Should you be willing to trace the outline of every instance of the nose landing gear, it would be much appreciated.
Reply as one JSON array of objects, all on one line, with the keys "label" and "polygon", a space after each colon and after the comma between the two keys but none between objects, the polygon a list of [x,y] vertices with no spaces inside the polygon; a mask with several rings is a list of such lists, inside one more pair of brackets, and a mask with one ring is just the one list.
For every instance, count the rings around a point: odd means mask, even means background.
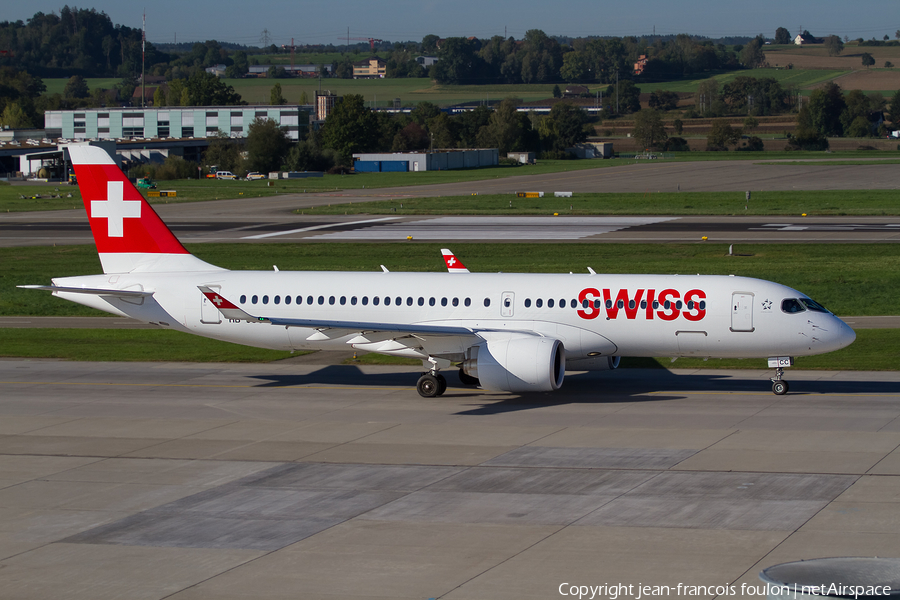
[{"label": "nose landing gear", "polygon": [[772,384],[772,390],[775,395],[785,395],[789,390],[789,386],[788,382],[783,380],[784,367],[789,367],[793,365],[793,357],[775,357],[768,359],[768,367],[775,367],[775,376],[771,378]]}]

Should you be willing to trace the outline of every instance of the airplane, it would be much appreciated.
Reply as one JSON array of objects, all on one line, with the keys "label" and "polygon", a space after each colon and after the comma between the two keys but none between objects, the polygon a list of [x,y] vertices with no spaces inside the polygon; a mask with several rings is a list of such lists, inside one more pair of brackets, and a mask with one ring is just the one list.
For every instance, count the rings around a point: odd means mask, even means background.
[{"label": "airplane", "polygon": [[417,382],[417,393],[426,398],[443,395],[448,385],[441,371],[458,367],[461,381],[490,390],[522,393],[558,391],[567,371],[617,369],[621,357],[688,357],[765,358],[775,370],[771,390],[780,396],[790,389],[782,374],[795,357],[836,351],[855,341],[854,331],[820,304],[794,289],[770,281],[734,276],[614,274],[570,274],[474,273],[456,278],[446,256],[451,273],[349,272],[234,271],[208,264],[189,253],[103,149],[88,145],[68,146],[104,274],[53,278],[52,285],[24,285],[18,287],[51,291],[57,297],[164,328],[257,347],[285,350],[346,348],[421,359],[425,370]]}]

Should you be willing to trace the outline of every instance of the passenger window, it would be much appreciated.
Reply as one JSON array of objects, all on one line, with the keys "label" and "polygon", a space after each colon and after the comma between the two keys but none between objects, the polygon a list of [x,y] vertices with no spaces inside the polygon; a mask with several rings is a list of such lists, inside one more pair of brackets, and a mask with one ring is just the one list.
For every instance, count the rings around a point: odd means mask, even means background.
[{"label": "passenger window", "polygon": [[313,296],[308,296],[307,299],[307,304],[312,305],[314,301],[314,300]]},{"label": "passenger window", "polygon": [[407,300],[407,306],[412,306],[413,304],[413,299],[412,297],[408,297]]},{"label": "passenger window", "polygon": [[251,299],[251,303],[254,304],[254,305],[258,303],[258,297],[257,295],[253,295]]},{"label": "passenger window", "polygon": [[368,301],[369,301],[367,296],[363,296],[362,299],[362,305],[366,306],[367,304],[368,306]]},{"label": "passenger window", "polygon": [[240,299],[240,303],[243,304],[247,303],[246,302],[246,295],[241,295]]},{"label": "passenger window", "polygon": [[340,305],[345,305],[346,303],[346,298],[345,296],[341,296],[340,299]]},{"label": "passenger window", "polygon": [[459,305],[459,301],[458,298],[454,297],[452,301],[452,305],[455,307]]},{"label": "passenger window", "polygon": [[448,303],[446,297],[445,297],[441,299],[441,306],[446,307]]},{"label": "passenger window", "polygon": [[796,299],[783,299],[781,308],[783,312],[791,314],[803,312],[807,309]]},{"label": "passenger window", "polygon": [[561,299],[559,302],[559,307],[561,308],[565,308],[567,303],[565,299]]},{"label": "passenger window", "polygon": [[[570,307],[572,308],[576,308],[577,306],[577,300],[573,298],[570,302]],[[588,305],[587,300],[583,300],[585,309]]]},{"label": "passenger window", "polygon": [[295,303],[298,305],[301,305],[303,300],[302,296],[297,295],[295,299]]},{"label": "passenger window", "polygon": [[418,306],[424,306],[425,301],[423,297],[419,297],[417,302]]},{"label": "passenger window", "polygon": [[530,298],[526,298],[524,302],[525,309],[526,308],[530,308],[531,304],[531,300]]},{"label": "passenger window", "polygon": [[274,304],[280,304],[281,299],[279,294],[274,297]]},{"label": "passenger window", "polygon": [[554,299],[550,298],[552,299],[548,299],[547,304],[548,308],[554,308],[555,304],[555,303]]},{"label": "passenger window", "polygon": [[669,310],[671,306],[671,302],[667,300],[664,304],[664,308],[667,310]]},{"label": "passenger window", "polygon": [[384,304],[385,306],[389,306],[391,303],[391,298],[387,296],[384,299]]},{"label": "passenger window", "polygon": [[402,305],[402,297],[396,297],[395,300],[395,305],[399,306]]},{"label": "passenger window", "polygon": [[376,296],[374,297],[373,298],[373,304],[374,306],[378,306],[380,301],[380,298]]},{"label": "passenger window", "polygon": [[587,308],[589,307],[589,301],[586,299],[585,298],[582,302],[582,307],[586,309]]},{"label": "passenger window", "polygon": [[642,300],[640,304],[640,308],[642,309],[646,309],[647,307],[647,302],[644,300]]},{"label": "passenger window", "polygon": [[688,301],[687,303],[687,307],[689,311],[692,311],[694,308],[694,302],[692,301]]},{"label": "passenger window", "polygon": [[485,298],[484,301],[484,305],[485,307],[489,307],[491,302],[489,298]]},{"label": "passenger window", "polygon": [[329,299],[329,305],[334,305],[336,300],[337,299],[333,296],[330,296]]},{"label": "passenger window", "polygon": [[466,307],[469,307],[471,304],[471,299],[466,297],[464,303]]},{"label": "passenger window", "polygon": [[323,305],[324,303],[324,296],[319,296],[318,299],[318,303],[319,305]]},{"label": "passenger window", "polygon": [[705,310],[706,308],[706,302],[702,300],[701,300],[699,304],[700,311],[701,310]]},{"label": "passenger window", "polygon": [[612,300],[606,300],[605,305],[606,308],[608,309],[612,309],[613,305]]},{"label": "passenger window", "polygon": [[535,305],[537,308],[541,308],[543,304],[543,300],[539,298],[535,301]]},{"label": "passenger window", "polygon": [[593,302],[594,308],[596,309],[600,309],[601,307],[601,300],[599,299],[595,299]]},{"label": "passenger window", "polygon": [[504,305],[507,309],[508,308],[511,306],[511,301],[509,298],[505,298],[504,301]]},{"label": "passenger window", "polygon": [[681,310],[683,306],[683,304],[681,300],[677,300],[675,304],[677,310]]},{"label": "passenger window", "polygon": [[285,304],[291,304],[292,299],[291,296],[285,296]]},{"label": "passenger window", "polygon": [[436,301],[434,297],[431,297],[429,300],[429,306],[435,306],[436,302]]},{"label": "passenger window", "polygon": [[350,304],[355,306],[357,303],[357,298],[356,296],[352,296],[350,300]]},{"label": "passenger window", "polygon": [[262,302],[264,305],[269,303],[269,299],[268,295],[264,295],[262,298]]},{"label": "passenger window", "polygon": [[653,301],[653,305],[652,303],[653,309],[658,309],[659,307],[660,306],[658,301]]}]

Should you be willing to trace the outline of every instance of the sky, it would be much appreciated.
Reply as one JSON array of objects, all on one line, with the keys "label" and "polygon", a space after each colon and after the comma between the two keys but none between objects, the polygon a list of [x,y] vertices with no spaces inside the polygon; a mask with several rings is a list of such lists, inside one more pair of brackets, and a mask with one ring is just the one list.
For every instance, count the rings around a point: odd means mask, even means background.
[{"label": "sky", "polygon": [[[209,39],[259,46],[267,32],[269,43],[290,44],[341,44],[349,29],[350,37],[376,38],[393,41],[420,41],[425,35],[489,37],[502,34],[520,39],[528,29],[540,29],[549,35],[585,36],[608,35],[613,36],[686,33],[711,37],[765,35],[772,38],[777,27],[785,27],[793,36],[805,29],[817,36],[831,35],[882,39],[886,33],[893,39],[900,26],[900,2],[894,0],[757,0],[737,2],[732,0],[643,0],[639,2],[616,0],[364,0],[335,0],[311,2],[307,0],[154,0],[145,4],[119,0],[96,0],[77,6],[107,13],[115,24],[140,28],[142,12],[147,14],[147,40],[155,43],[203,41]],[[27,20],[38,12],[55,13],[64,4],[58,1],[33,0],[7,4],[0,15],[0,20]]]}]

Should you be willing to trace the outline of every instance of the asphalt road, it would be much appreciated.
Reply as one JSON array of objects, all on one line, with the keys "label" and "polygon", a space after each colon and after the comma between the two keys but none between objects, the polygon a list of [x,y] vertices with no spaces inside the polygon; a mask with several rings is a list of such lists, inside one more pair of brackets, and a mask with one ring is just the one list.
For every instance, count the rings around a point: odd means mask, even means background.
[{"label": "asphalt road", "polygon": [[132,364],[0,360],[0,586],[4,598],[166,598],[176,600],[224,598],[546,599],[559,596],[559,585],[756,585],[762,568],[788,561],[829,556],[897,556],[900,551],[900,404],[900,377],[895,373],[790,372],[791,394],[774,397],[764,371],[627,371],[569,376],[561,392],[531,396],[487,393],[453,383],[441,400],[422,400],[413,389],[417,371],[383,367],[276,365]]}]

